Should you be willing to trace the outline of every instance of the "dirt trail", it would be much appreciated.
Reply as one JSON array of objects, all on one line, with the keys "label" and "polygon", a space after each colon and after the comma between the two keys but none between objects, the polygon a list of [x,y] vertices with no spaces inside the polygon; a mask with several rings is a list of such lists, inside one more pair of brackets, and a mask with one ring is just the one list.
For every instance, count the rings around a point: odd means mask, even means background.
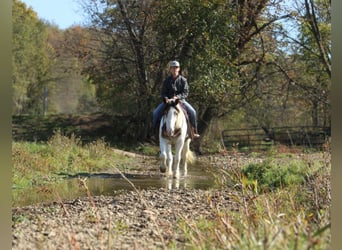
[{"label": "dirt trail", "polygon": [[205,218],[214,218],[216,209],[222,206],[237,210],[237,205],[232,202],[228,191],[216,191],[209,195],[208,191],[183,189],[171,190],[162,189],[143,190],[138,192],[131,191],[107,197],[102,196],[90,198],[76,199],[62,204],[58,203],[46,204],[13,209],[13,215],[14,221],[12,229],[13,235],[12,249],[155,249],[172,244],[180,248],[186,245],[184,234],[177,226],[179,220],[187,221],[188,219]]}]

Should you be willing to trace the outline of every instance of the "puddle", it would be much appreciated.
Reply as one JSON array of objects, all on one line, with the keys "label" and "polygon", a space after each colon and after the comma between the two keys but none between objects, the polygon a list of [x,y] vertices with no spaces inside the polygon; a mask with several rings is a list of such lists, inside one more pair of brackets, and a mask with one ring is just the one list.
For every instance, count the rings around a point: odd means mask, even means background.
[{"label": "puddle", "polygon": [[[188,175],[179,179],[169,178],[160,174],[157,168],[155,174],[148,175],[132,174],[126,175],[127,179],[138,189],[162,188],[173,189],[183,188],[196,189],[201,189],[205,190],[214,186],[215,184],[214,178],[207,166],[197,163],[196,165],[188,166]],[[81,197],[87,196],[84,186],[82,186],[78,177],[74,176],[66,179],[59,183],[52,185],[37,187],[22,192],[16,191],[16,197],[12,197],[13,200],[12,205],[13,207],[30,205],[45,202],[51,202],[61,200],[69,200]],[[133,186],[119,174],[102,173],[88,174],[78,174],[83,180],[86,176],[86,184],[92,196],[105,195],[105,196],[114,195],[115,191],[122,190],[134,190]]]}]

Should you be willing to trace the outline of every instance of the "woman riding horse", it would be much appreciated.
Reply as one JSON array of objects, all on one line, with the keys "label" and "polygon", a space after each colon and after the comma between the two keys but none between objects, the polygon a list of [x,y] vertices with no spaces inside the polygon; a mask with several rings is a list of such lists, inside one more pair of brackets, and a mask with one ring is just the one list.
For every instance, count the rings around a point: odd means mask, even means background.
[{"label": "woman riding horse", "polygon": [[[179,178],[180,176],[180,166],[184,171],[184,176],[188,175],[187,174],[187,163],[193,162],[194,158],[189,146],[191,141],[191,137],[187,137],[188,123],[185,116],[185,110],[179,105],[181,105],[177,99],[175,102],[170,103],[165,105],[167,106],[163,116],[162,116],[159,128],[160,157],[161,161],[160,170],[164,174],[168,168],[168,175],[172,176],[175,172],[174,177]],[[175,153],[173,158],[172,151],[172,146],[176,147],[175,148]]]},{"label": "woman riding horse", "polygon": [[178,99],[181,100],[186,110],[189,117],[190,122],[194,129],[194,138],[200,137],[197,131],[196,112],[194,108],[184,99],[188,97],[189,90],[189,86],[186,78],[180,75],[180,65],[178,61],[172,61],[170,64],[171,75],[166,78],[163,83],[161,94],[163,101],[153,112],[153,126],[156,130],[158,122],[162,115],[165,108],[166,104],[173,102]]}]

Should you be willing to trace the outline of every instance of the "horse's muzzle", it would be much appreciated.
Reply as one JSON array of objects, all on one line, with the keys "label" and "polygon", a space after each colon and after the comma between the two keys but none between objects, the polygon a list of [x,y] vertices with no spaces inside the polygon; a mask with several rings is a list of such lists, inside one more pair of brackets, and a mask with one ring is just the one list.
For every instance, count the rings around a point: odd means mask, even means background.
[{"label": "horse's muzzle", "polygon": [[167,130],[165,126],[164,126],[162,130],[161,136],[165,138],[171,138],[169,139],[177,137],[181,134],[181,129],[172,130],[174,129]]}]

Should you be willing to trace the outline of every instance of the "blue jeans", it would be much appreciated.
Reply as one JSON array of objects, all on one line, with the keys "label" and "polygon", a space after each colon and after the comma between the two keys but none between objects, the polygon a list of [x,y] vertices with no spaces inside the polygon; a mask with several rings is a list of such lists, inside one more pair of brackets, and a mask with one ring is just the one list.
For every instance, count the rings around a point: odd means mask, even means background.
[{"label": "blue jeans", "polygon": [[[197,133],[197,126],[196,115],[197,115],[195,110],[187,101],[183,100],[182,101],[182,102],[188,114],[191,125],[195,128],[195,132]],[[160,120],[166,105],[164,102],[161,102],[153,112],[153,126],[155,129],[157,125]]]}]

